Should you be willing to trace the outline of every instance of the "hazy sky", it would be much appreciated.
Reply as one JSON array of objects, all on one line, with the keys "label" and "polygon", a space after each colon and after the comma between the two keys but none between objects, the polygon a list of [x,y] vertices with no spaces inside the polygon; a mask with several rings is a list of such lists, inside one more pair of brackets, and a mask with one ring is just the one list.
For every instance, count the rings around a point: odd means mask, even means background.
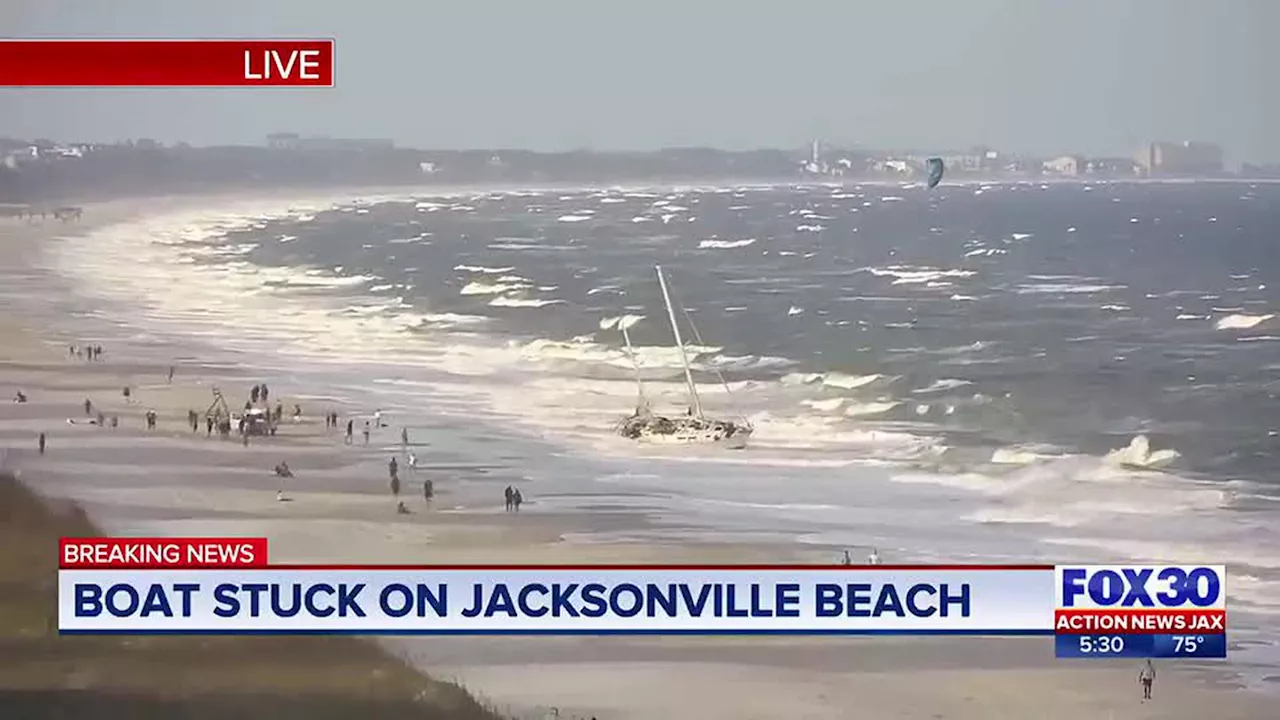
[{"label": "hazy sky", "polygon": [[0,33],[15,36],[168,37],[326,36],[337,38],[336,89],[152,90],[0,90],[0,135],[100,141],[140,136],[198,143],[260,143],[269,131],[388,138],[419,147],[648,148],[666,145],[797,146],[814,137],[875,147],[962,148],[981,142],[1014,151],[1128,155],[1147,139],[1202,139],[1223,142],[1232,158],[1280,160],[1280,79],[1271,32],[1280,26],[1280,0],[682,0],[429,0],[150,0],[0,0]]}]

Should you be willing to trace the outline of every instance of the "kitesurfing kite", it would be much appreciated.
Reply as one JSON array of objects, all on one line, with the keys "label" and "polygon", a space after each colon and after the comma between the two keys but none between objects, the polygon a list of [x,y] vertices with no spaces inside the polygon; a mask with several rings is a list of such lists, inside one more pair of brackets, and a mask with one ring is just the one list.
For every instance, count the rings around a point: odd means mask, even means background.
[{"label": "kitesurfing kite", "polygon": [[931,189],[935,188],[940,182],[944,174],[945,167],[942,159],[937,157],[932,157],[927,160],[926,165],[928,174],[927,183],[927,187]]}]

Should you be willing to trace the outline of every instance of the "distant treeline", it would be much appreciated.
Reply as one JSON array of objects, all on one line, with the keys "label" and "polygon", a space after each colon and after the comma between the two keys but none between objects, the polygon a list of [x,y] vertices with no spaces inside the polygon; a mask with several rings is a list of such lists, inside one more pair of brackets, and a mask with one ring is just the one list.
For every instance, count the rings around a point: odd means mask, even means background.
[{"label": "distant treeline", "polygon": [[283,149],[263,147],[167,147],[155,145],[108,145],[89,148],[80,157],[45,156],[0,167],[0,203],[47,202],[62,199],[101,199],[152,194],[188,193],[247,188],[418,184],[509,183],[555,183],[708,179],[712,178],[775,179],[797,176],[800,168],[795,152],[779,150],[736,152],[697,148],[638,153],[599,153],[590,151],[547,153],[516,150],[432,151],[397,149]]}]

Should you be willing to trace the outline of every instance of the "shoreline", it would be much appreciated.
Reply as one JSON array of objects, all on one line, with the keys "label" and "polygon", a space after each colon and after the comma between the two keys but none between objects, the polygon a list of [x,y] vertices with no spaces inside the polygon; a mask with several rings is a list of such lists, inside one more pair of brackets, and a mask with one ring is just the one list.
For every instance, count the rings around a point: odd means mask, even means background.
[{"label": "shoreline", "polygon": [[[67,319],[56,310],[33,308],[29,299],[46,300],[52,268],[40,267],[41,245],[54,235],[88,231],[99,219],[90,208],[84,227],[0,224],[0,238],[19,249],[0,271],[11,282],[7,303],[29,298],[9,321],[1,323],[5,385],[22,387],[32,400],[0,414],[0,441],[27,483],[47,494],[79,500],[113,532],[268,535],[274,560],[293,562],[488,562],[739,562],[764,558],[774,562],[812,562],[818,552],[766,543],[750,546],[713,543],[617,544],[566,541],[567,537],[645,525],[641,512],[600,513],[530,512],[517,519],[491,510],[508,477],[444,457],[426,471],[460,479],[438,482],[434,509],[421,508],[410,483],[411,516],[395,518],[386,493],[382,461],[392,440],[390,430],[369,449],[346,449],[314,421],[286,425],[277,439],[242,446],[181,431],[183,411],[207,406],[209,385],[219,384],[233,403],[258,379],[282,390],[286,408],[296,396],[317,418],[327,403],[351,417],[364,417],[372,410],[323,387],[292,387],[287,370],[262,357],[263,377],[234,368],[245,358],[233,351],[208,354],[206,339],[139,347],[97,317]],[[1249,717],[1268,700],[1212,686],[1216,673],[1187,673],[1196,683],[1158,683],[1157,702],[1139,707],[1128,665],[1056,663],[1044,642],[909,639],[900,642],[715,640],[507,639],[466,638],[382,643],[437,677],[457,674],[481,693],[522,712],[550,705],[603,717],[664,717],[663,713],[716,717],[840,716],[849,704],[882,709],[887,717],[904,710],[946,712],[946,717],[1064,717],[1106,709],[1136,717]],[[127,422],[128,433],[66,424],[86,393]],[[66,358],[66,340],[93,336],[107,348],[100,364]],[[299,476],[286,491],[297,501],[276,505],[270,467],[283,457]],[[101,222],[118,222],[156,211],[153,201],[119,201]],[[680,694],[666,688],[722,686],[703,706],[671,705]],[[50,428],[50,457],[31,459],[33,427]],[[450,429],[429,424],[414,428],[414,440],[443,445]],[[151,436],[136,430],[143,404],[158,410],[161,430]],[[137,406],[118,402],[120,382],[137,382]],[[177,357],[202,359],[180,363],[173,387],[164,382],[163,369]],[[193,207],[228,199],[186,197]],[[59,298],[59,302],[93,306],[92,298]],[[928,692],[921,692],[915,673],[926,673]],[[361,196],[357,190],[333,193],[342,197]],[[797,713],[802,695],[810,705]]]}]

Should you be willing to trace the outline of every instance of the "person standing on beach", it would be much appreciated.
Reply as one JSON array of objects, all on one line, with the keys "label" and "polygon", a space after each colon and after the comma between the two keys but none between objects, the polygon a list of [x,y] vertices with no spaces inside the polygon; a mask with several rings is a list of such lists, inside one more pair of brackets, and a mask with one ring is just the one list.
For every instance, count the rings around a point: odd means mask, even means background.
[{"label": "person standing on beach", "polygon": [[84,401],[84,412],[86,416],[92,415],[92,411],[93,407],[92,403],[87,397]]},{"label": "person standing on beach", "polygon": [[431,502],[434,495],[434,491],[433,482],[429,478],[424,480],[423,485],[423,491],[424,501]]},{"label": "person standing on beach", "polygon": [[388,464],[389,477],[394,481],[398,479],[398,464],[397,460],[393,455]]},{"label": "person standing on beach", "polygon": [[345,438],[344,443],[351,446],[353,439],[353,420],[349,419],[346,427]]},{"label": "person standing on beach", "polygon": [[171,384],[174,376],[175,370],[174,366],[170,365],[168,369],[167,383]]},{"label": "person standing on beach", "polygon": [[846,549],[843,553],[841,564],[844,566],[850,566],[853,564],[850,552]]},{"label": "person standing on beach", "polygon": [[520,507],[523,501],[522,494],[518,488],[513,491],[512,502],[514,512],[519,512]]},{"label": "person standing on beach", "polygon": [[1155,670],[1152,662],[1149,658],[1139,674],[1138,679],[1143,691],[1143,701],[1152,699],[1152,691],[1155,675]]},{"label": "person standing on beach", "polygon": [[364,445],[368,446],[370,435],[370,429],[369,422],[365,421],[363,429],[363,437]]},{"label": "person standing on beach", "polygon": [[512,486],[508,485],[504,490],[505,506],[505,510],[509,512],[513,507],[514,490]]},{"label": "person standing on beach", "polygon": [[269,391],[267,386],[264,382],[260,387],[260,396],[263,403],[266,404],[268,401],[269,395]]},{"label": "person standing on beach", "polygon": [[393,497],[398,500],[401,488],[400,480],[397,474],[392,474],[390,481],[390,487]]},{"label": "person standing on beach", "polygon": [[250,400],[251,404],[257,404],[260,394],[260,386],[255,384],[251,389],[250,394]]},{"label": "person standing on beach", "polygon": [[407,428],[402,427],[401,435],[401,439],[403,446],[407,447],[409,443]]},{"label": "person standing on beach", "polygon": [[43,432],[41,432],[38,437],[38,449],[40,455],[44,455],[46,448],[46,434]]},{"label": "person standing on beach", "polygon": [[213,431],[214,423],[214,419],[212,415],[208,415],[206,418],[206,436],[210,438]]}]

